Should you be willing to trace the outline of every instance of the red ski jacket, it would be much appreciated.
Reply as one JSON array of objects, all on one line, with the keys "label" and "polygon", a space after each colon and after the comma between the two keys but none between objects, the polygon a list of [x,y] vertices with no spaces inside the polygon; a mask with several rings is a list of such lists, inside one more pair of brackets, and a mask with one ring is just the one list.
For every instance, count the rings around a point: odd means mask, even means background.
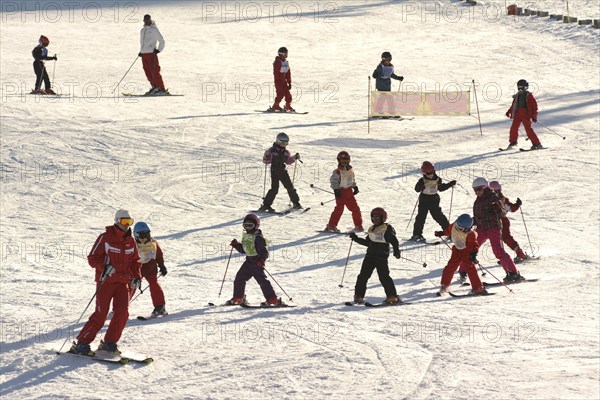
[{"label": "red ski jacket", "polygon": [[537,120],[538,112],[538,105],[536,100],[533,95],[527,91],[523,92],[519,92],[513,96],[513,100],[511,105],[507,111],[507,115],[511,118],[516,114],[516,111],[519,105],[518,102],[518,97],[525,95],[526,107],[529,117]]},{"label": "red ski jacket", "polygon": [[283,60],[277,55],[273,64],[273,69],[275,84],[277,86],[291,86],[292,82],[291,75],[291,70],[289,66],[289,62],[287,60]]},{"label": "red ski jacket", "polygon": [[88,262],[91,267],[96,269],[96,282],[100,282],[102,273],[106,265],[111,264],[115,269],[115,273],[106,280],[107,283],[128,283],[134,278],[141,278],[141,264],[136,243],[132,235],[131,228],[124,232],[119,229],[116,225],[106,226],[106,232],[100,235],[97,239],[88,256]]}]

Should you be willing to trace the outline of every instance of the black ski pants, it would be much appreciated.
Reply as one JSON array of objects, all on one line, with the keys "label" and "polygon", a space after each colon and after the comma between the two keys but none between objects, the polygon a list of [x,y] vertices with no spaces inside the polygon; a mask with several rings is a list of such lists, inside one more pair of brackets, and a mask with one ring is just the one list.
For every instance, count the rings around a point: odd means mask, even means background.
[{"label": "black ski pants", "polygon": [[299,203],[299,197],[292,183],[289,175],[285,167],[283,169],[277,168],[271,168],[271,187],[264,199],[263,205],[267,207],[271,206],[279,190],[279,183],[281,182],[286,190],[288,191],[289,196],[292,203]]},{"label": "black ski pants", "polygon": [[392,277],[391,279],[388,263],[388,255],[382,256],[378,256],[367,254],[363,261],[359,275],[358,275],[355,287],[355,295],[364,298],[367,290],[367,283],[375,269],[377,270],[379,280],[384,288],[387,297],[397,296],[396,289]]},{"label": "black ski pants", "polygon": [[44,63],[40,61],[34,61],[33,66],[36,77],[35,90],[40,89],[42,81],[44,81],[45,89],[50,89],[51,87],[50,79],[47,73]]},{"label": "black ski pants", "polygon": [[430,213],[433,218],[440,226],[441,230],[445,230],[449,225],[449,221],[443,213],[440,207],[440,197],[438,194],[432,195],[427,195],[421,194],[419,198],[418,211],[415,221],[413,231],[413,235],[422,235],[426,219],[428,213]]}]

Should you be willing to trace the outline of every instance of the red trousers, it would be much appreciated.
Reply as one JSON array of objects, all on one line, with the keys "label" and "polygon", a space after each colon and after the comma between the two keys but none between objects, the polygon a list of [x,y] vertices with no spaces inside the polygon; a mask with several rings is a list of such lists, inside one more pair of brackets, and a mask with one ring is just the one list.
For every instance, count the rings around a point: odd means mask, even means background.
[{"label": "red trousers", "polygon": [[276,96],[274,102],[274,106],[279,106],[280,103],[283,98],[285,98],[285,106],[288,107],[291,105],[292,100],[292,96],[289,89],[288,88],[287,83],[280,85],[276,85]]},{"label": "red trousers", "polygon": [[345,206],[352,213],[352,217],[355,227],[362,227],[362,220],[361,211],[356,201],[352,188],[342,188],[340,189],[342,196],[340,197],[336,197],[336,206],[333,211],[331,215],[329,220],[328,227],[332,228],[336,227],[339,222],[343,213]]},{"label": "red trousers", "polygon": [[492,250],[495,257],[500,261],[501,265],[505,271],[510,272],[518,272],[513,260],[505,250],[502,244],[500,228],[495,228],[484,231],[484,230],[477,229],[477,237],[480,247],[489,239]]},{"label": "red trousers", "polygon": [[441,282],[441,285],[446,286],[450,286],[454,274],[459,267],[459,265],[462,272],[467,272],[471,286],[473,291],[480,291],[483,287],[483,286],[474,263],[470,259],[470,253],[467,248],[460,250],[453,246],[451,256],[446,266],[443,271]]},{"label": "red trousers", "polygon": [[160,71],[161,70],[157,54],[151,53],[142,53],[142,59],[144,71],[148,80],[153,88],[165,89],[165,88]]},{"label": "red trousers", "polygon": [[94,341],[97,334],[103,326],[109,313],[111,301],[113,302],[113,309],[114,313],[107,330],[104,338],[104,342],[109,343],[117,343],[128,320],[129,314],[128,310],[130,297],[129,285],[126,283],[104,283],[96,295],[96,309],[78,335],[77,340],[88,344]]},{"label": "red trousers", "polygon": [[541,143],[538,137],[534,131],[531,124],[531,120],[528,113],[527,109],[523,108],[518,108],[515,115],[513,115],[513,121],[510,130],[510,134],[509,141],[512,143],[517,142],[518,138],[518,130],[522,122],[525,129],[527,136],[531,140],[532,145],[537,145]]},{"label": "red trousers", "polygon": [[153,274],[144,277],[149,284],[150,293],[152,301],[154,307],[166,305],[165,300],[164,293],[157,280],[158,278],[157,272]]},{"label": "red trousers", "polygon": [[502,239],[505,244],[510,248],[514,250],[519,247],[519,245],[517,241],[513,238],[511,233],[510,230],[510,222],[508,218],[506,217],[502,217]]}]

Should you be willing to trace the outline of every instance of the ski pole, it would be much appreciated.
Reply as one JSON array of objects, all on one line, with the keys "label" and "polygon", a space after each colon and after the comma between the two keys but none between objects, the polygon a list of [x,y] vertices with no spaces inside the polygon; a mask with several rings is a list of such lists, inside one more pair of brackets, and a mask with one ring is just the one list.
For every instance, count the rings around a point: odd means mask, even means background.
[{"label": "ski pole", "polygon": [[324,189],[321,188],[314,185],[315,184],[310,184],[310,187],[314,189],[317,189],[330,194],[334,194],[334,192]]},{"label": "ski pole", "polygon": [[111,94],[113,94],[115,90],[119,87],[120,84],[126,76],[137,61],[137,59],[140,57],[138,56],[137,55],[134,61],[124,75],[113,90],[112,90]]},{"label": "ski pole", "polygon": [[[292,186],[293,186],[295,181],[296,171],[297,163],[298,159],[297,158],[294,162],[293,174],[292,179]],[[290,208],[292,206],[292,202],[290,200],[289,204]]]},{"label": "ski pole", "polygon": [[226,267],[226,269],[224,273],[224,275],[219,293],[218,294],[218,298],[221,295],[224,284],[224,283],[229,265],[231,258],[233,250],[233,248],[232,246],[230,253]]},{"label": "ski pole", "polygon": [[551,129],[542,123],[538,121],[537,123],[548,130],[552,133],[560,137],[564,140],[567,138],[563,136]]},{"label": "ski pole", "polygon": [[496,276],[484,267],[479,263],[477,263],[480,268],[490,273],[490,275],[494,278],[500,283],[507,288],[510,292],[514,294],[513,290],[508,287],[508,285],[507,285],[496,277]]},{"label": "ski pole", "polygon": [[367,95],[368,103],[368,131],[367,133],[369,136],[370,132],[370,125],[371,101],[371,76],[369,76],[368,79],[368,97]]},{"label": "ski pole", "polygon": [[264,201],[266,189],[267,169],[267,164],[265,164],[264,178],[263,189],[263,194],[262,198]]},{"label": "ski pole", "polygon": [[519,209],[520,209],[523,221],[526,232],[530,246],[531,252],[533,257],[534,253],[532,245],[528,231],[525,221],[524,216],[522,209],[522,207],[519,207]]},{"label": "ski pole", "polygon": [[414,213],[416,209],[419,202],[419,198],[418,197],[414,207],[410,218],[406,228],[405,230],[408,229],[409,226],[411,222],[414,215]]},{"label": "ski pole", "polygon": [[[53,72],[51,84],[51,88],[52,88],[54,81],[55,76],[55,72],[56,62],[58,61],[55,60],[53,66]],[[56,59],[56,54],[54,54],[54,56]]]},{"label": "ski pole", "polygon": [[477,96],[474,78],[472,81],[474,94],[475,94],[476,105],[477,109],[478,118],[479,124],[481,137],[483,135],[479,109]]},{"label": "ski pole", "polygon": [[285,291],[281,286],[270,273],[265,267],[264,270],[269,276],[278,286],[288,298],[290,300],[288,301],[293,301],[292,299]]},{"label": "ski pole", "polygon": [[336,200],[336,198],[323,202],[320,203],[322,206],[328,203],[332,202]]},{"label": "ski pole", "polygon": [[353,241],[352,239],[349,248],[348,253],[345,264],[343,272],[343,274],[341,282],[338,286],[341,288],[344,288],[343,283],[347,267],[350,255],[351,248],[352,248]]},{"label": "ski pole", "polygon": [[423,263],[421,264],[421,262],[417,261],[401,256],[401,258],[410,262],[418,264],[422,265],[423,268],[427,267],[427,263]]},{"label": "ski pole", "polygon": [[451,198],[449,210],[448,219],[452,218],[451,217],[452,206],[453,202],[454,186],[452,186],[451,191]]},{"label": "ski pole", "polygon": [[[107,274],[103,276],[101,281],[98,285],[94,294],[78,319],[73,325],[77,325],[81,320],[81,319],[89,307],[106,280],[109,276],[108,274]],[[67,335],[62,345],[56,354],[60,354],[65,345],[69,339],[69,336]]]}]

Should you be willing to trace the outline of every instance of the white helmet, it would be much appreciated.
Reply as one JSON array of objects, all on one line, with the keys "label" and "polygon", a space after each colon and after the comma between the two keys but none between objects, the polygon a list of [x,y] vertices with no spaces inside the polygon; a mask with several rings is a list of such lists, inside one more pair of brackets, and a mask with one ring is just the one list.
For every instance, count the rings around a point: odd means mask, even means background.
[{"label": "white helmet", "polygon": [[123,209],[120,209],[116,212],[114,220],[115,224],[120,222],[119,221],[123,218],[131,218],[131,217],[128,211]]},{"label": "white helmet", "polygon": [[487,187],[488,185],[488,183],[486,179],[482,177],[478,177],[476,178],[475,178],[472,184],[472,188],[476,188],[484,186]]}]

